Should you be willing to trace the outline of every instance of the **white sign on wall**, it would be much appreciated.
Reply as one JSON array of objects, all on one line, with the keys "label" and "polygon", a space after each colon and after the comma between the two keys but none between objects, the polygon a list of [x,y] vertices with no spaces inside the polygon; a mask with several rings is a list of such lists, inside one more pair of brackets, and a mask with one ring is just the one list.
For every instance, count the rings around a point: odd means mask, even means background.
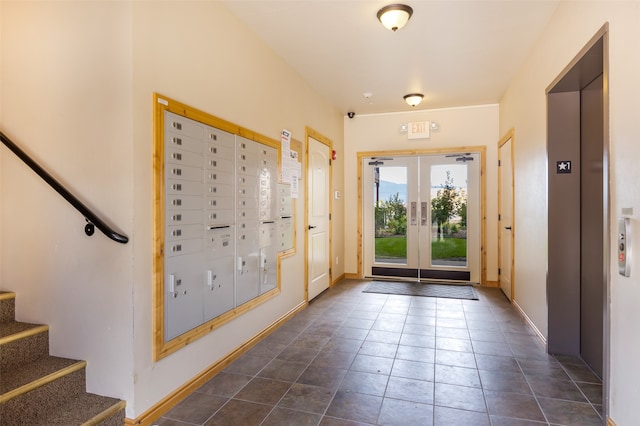
[{"label": "white sign on wall", "polygon": [[430,123],[427,121],[423,122],[409,122],[408,124],[407,135],[409,140],[414,139],[430,139]]}]

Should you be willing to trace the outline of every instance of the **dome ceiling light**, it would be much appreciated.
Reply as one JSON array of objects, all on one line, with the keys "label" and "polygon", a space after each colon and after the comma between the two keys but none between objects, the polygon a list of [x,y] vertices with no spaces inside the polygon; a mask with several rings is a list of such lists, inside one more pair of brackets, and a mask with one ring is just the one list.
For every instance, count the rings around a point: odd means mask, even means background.
[{"label": "dome ceiling light", "polygon": [[410,6],[402,4],[391,4],[380,9],[376,15],[379,20],[385,27],[394,32],[403,27],[404,27],[412,15],[413,10]]},{"label": "dome ceiling light", "polygon": [[409,106],[414,107],[420,104],[424,96],[423,94],[417,93],[411,93],[413,94],[408,94],[403,97]]}]

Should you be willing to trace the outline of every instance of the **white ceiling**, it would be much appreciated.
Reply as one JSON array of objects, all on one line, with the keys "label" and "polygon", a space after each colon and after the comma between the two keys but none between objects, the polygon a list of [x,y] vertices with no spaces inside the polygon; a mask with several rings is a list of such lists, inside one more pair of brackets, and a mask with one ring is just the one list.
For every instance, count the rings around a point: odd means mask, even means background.
[{"label": "white ceiling", "polygon": [[[407,26],[394,33],[381,25],[375,15],[381,7],[399,1],[359,0],[303,0],[271,1],[225,0],[233,13],[250,28],[344,115],[349,111],[361,114],[408,111],[412,109],[402,100],[405,94],[419,92],[425,95],[424,101],[415,109],[427,109],[497,103],[550,19],[560,0],[517,0],[499,1],[477,0],[409,0],[405,2],[415,10]],[[367,92],[374,94],[369,100],[362,95]]]}]

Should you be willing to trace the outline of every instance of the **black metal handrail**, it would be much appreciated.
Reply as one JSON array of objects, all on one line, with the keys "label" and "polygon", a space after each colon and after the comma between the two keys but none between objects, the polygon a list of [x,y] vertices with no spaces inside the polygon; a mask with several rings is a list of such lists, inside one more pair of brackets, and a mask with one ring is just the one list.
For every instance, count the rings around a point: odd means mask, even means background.
[{"label": "black metal handrail", "polygon": [[6,146],[27,165],[39,176],[84,216],[87,223],[85,226],[85,233],[89,236],[93,235],[94,231],[94,226],[111,239],[117,242],[124,244],[128,243],[128,237],[115,231],[72,194],[53,177],[30,157],[2,132],[0,132],[0,141]]}]

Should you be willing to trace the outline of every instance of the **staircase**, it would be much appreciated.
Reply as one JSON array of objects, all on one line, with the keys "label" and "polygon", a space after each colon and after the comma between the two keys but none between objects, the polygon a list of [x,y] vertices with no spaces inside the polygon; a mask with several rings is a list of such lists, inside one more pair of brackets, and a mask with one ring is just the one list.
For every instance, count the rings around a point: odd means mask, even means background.
[{"label": "staircase", "polygon": [[124,424],[125,410],[125,402],[117,399],[100,396],[86,392],[85,373],[86,362],[49,356],[49,326],[23,323],[15,321],[15,292],[0,292],[0,425],[6,426],[23,425],[62,425],[66,426],[83,425],[120,426]]}]

